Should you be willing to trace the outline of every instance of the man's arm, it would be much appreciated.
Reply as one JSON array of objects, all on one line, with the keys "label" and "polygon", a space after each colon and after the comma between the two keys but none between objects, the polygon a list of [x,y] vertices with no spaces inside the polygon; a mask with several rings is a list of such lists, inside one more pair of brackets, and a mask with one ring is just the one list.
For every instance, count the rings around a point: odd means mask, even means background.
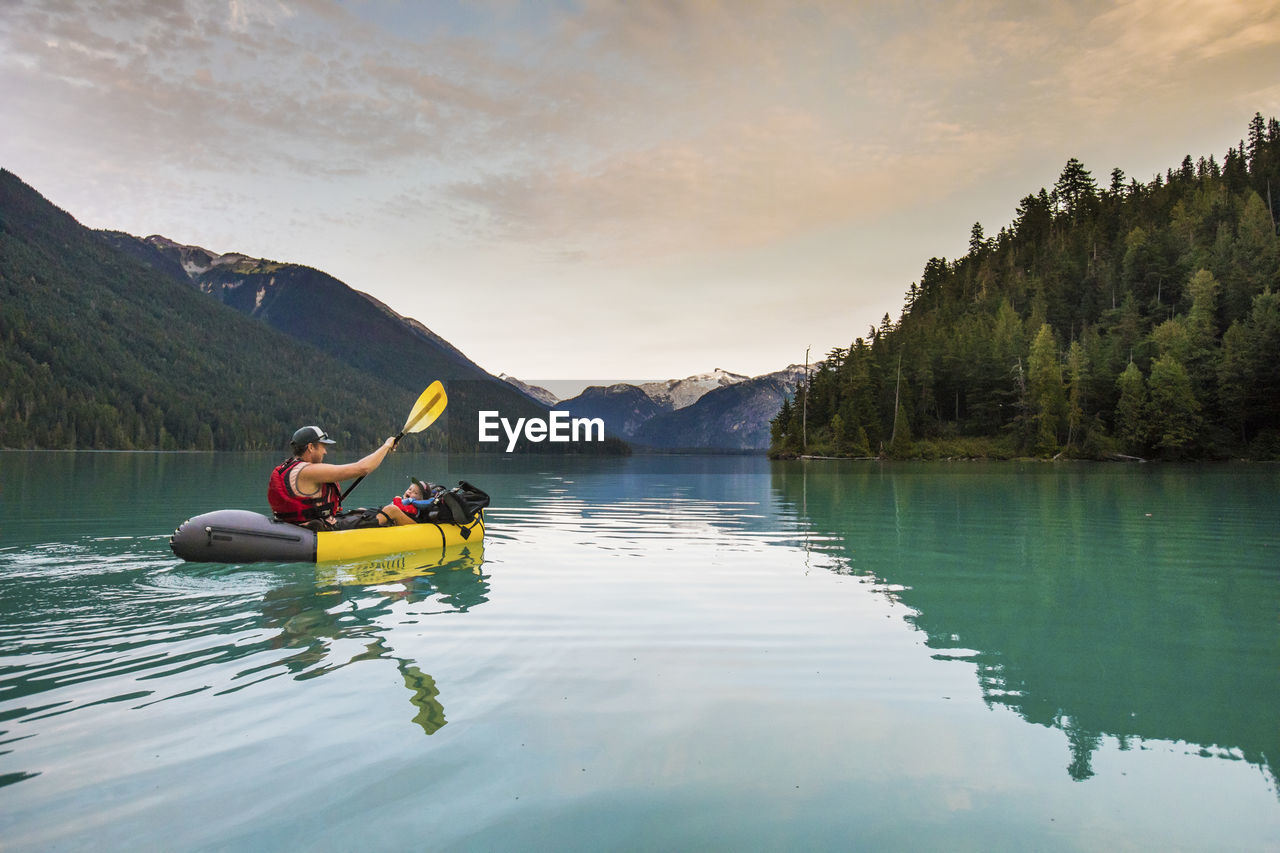
[{"label": "man's arm", "polygon": [[298,473],[298,491],[309,494],[317,491],[321,484],[331,482],[335,483],[367,475],[377,468],[395,445],[395,437],[389,437],[380,447],[359,461],[340,465],[325,463],[315,463],[304,466]]}]

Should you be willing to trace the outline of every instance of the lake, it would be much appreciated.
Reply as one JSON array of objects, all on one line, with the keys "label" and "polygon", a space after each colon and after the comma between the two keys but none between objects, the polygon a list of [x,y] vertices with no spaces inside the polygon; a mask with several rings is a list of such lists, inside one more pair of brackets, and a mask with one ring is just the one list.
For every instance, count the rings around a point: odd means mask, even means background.
[{"label": "lake", "polygon": [[0,452],[0,843],[6,851],[126,849],[203,850],[918,850],[1277,849],[1280,845],[1280,467],[1261,465],[1178,466],[1021,463],[772,462],[758,457],[635,457],[620,460],[412,455],[401,450],[360,486],[347,505],[387,502],[413,474],[444,483],[467,479],[493,494],[484,548],[334,566],[186,564],[171,556],[166,539],[185,517],[224,506],[262,510],[271,455]]}]

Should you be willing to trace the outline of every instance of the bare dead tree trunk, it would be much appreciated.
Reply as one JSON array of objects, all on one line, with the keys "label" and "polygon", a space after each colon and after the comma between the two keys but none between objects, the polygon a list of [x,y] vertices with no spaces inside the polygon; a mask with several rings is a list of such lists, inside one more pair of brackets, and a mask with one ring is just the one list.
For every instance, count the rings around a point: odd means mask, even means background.
[{"label": "bare dead tree trunk", "polygon": [[892,432],[890,442],[891,448],[896,438],[896,433],[898,425],[899,402],[902,355],[900,351],[897,368],[897,379],[895,389],[895,412]]},{"label": "bare dead tree trunk", "polygon": [[805,374],[805,389],[802,414],[802,453],[807,454],[807,402],[810,391],[809,368],[809,363],[810,347],[806,347]]}]

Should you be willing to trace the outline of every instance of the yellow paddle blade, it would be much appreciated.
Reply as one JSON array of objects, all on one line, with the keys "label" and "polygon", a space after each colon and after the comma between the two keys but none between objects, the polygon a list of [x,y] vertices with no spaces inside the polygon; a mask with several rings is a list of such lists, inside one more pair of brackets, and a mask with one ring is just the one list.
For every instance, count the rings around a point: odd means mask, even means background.
[{"label": "yellow paddle blade", "polygon": [[415,403],[408,417],[402,430],[402,434],[408,434],[420,432],[432,424],[444,411],[447,405],[447,397],[442,383],[438,380],[430,385],[420,396]]}]

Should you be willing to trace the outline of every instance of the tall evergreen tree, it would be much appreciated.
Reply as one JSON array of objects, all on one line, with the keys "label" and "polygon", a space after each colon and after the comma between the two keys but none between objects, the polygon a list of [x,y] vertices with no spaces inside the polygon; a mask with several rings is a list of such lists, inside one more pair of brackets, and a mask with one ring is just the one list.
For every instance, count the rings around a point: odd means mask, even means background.
[{"label": "tall evergreen tree", "polygon": [[1146,382],[1141,372],[1134,363],[1130,362],[1119,378],[1118,382],[1120,397],[1116,410],[1116,435],[1127,452],[1139,454],[1145,453],[1150,432],[1147,419],[1148,412]]},{"label": "tall evergreen tree", "polygon": [[1068,429],[1067,444],[1072,445],[1081,439],[1085,414],[1087,375],[1087,358],[1084,347],[1078,339],[1069,345],[1067,361],[1068,375],[1067,421]]},{"label": "tall evergreen tree", "polygon": [[1047,323],[1040,327],[1030,349],[1028,373],[1030,399],[1035,425],[1035,452],[1041,455],[1051,455],[1057,451],[1060,433],[1066,418],[1066,398],[1056,341],[1052,329]]},{"label": "tall evergreen tree", "polygon": [[1150,380],[1150,413],[1149,422],[1156,445],[1167,457],[1180,458],[1188,453],[1196,440],[1201,426],[1200,406],[1192,391],[1190,379],[1184,366],[1171,355],[1165,355],[1152,364]]},{"label": "tall evergreen tree", "polygon": [[1059,212],[1072,216],[1083,213],[1096,198],[1096,184],[1091,174],[1080,161],[1073,157],[1068,160],[1054,187],[1052,197]]},{"label": "tall evergreen tree", "polygon": [[971,229],[969,244],[969,257],[978,258],[982,255],[987,247],[987,242],[984,237],[984,231],[980,222],[975,222]]}]

